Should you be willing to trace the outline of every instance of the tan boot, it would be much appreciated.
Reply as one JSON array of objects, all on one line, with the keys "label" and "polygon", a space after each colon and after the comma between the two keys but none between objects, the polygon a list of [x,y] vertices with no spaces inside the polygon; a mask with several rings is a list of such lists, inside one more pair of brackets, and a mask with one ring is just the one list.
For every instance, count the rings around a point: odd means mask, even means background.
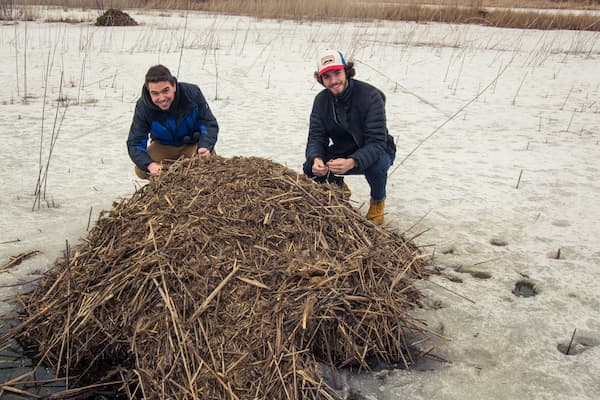
[{"label": "tan boot", "polygon": [[371,220],[376,224],[381,225],[384,221],[384,210],[385,200],[375,201],[371,199],[370,202],[370,206],[366,217]]}]

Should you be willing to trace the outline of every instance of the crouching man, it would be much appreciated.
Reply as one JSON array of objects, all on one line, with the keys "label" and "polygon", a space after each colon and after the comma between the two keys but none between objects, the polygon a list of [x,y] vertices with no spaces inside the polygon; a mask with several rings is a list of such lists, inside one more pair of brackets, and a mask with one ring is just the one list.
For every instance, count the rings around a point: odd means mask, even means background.
[{"label": "crouching man", "polygon": [[325,88],[315,98],[311,114],[306,149],[306,160],[303,166],[304,173],[320,183],[329,182],[342,186],[345,193],[349,193],[349,189],[345,186],[343,175],[356,174],[364,175],[370,187],[370,206],[366,217],[378,224],[384,223],[384,204],[386,195],[387,173],[395,158],[396,148],[392,137],[388,134],[384,103],[386,99],[380,90],[364,82],[353,79],[355,71],[353,62],[346,62],[342,53],[336,50],[325,50],[318,56],[315,77]]},{"label": "crouching man", "polygon": [[166,160],[175,160],[181,157],[209,157],[214,151],[219,129],[218,124],[207,103],[198,85],[178,81],[164,65],[154,65],[147,71],[141,97],[137,101],[132,123],[127,141],[128,153],[135,165],[135,174],[144,180],[161,173],[161,161]]}]

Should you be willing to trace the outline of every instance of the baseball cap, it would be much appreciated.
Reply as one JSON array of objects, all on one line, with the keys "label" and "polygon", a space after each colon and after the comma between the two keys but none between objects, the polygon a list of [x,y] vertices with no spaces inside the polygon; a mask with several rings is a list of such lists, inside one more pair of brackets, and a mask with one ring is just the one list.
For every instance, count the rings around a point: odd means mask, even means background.
[{"label": "baseball cap", "polygon": [[331,49],[326,49],[321,52],[317,60],[317,74],[319,77],[328,71],[345,69],[346,61],[343,55],[340,51]]}]

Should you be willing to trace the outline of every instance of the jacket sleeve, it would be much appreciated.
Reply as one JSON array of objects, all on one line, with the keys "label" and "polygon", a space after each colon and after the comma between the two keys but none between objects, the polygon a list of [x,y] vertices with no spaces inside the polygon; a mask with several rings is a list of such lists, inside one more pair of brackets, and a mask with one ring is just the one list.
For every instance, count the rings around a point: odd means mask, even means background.
[{"label": "jacket sleeve", "polygon": [[147,152],[147,147],[148,135],[150,131],[150,125],[142,100],[138,100],[135,110],[127,141],[128,152],[131,159],[135,164],[139,168],[143,171],[147,171],[147,167],[152,161]]},{"label": "jacket sleeve", "polygon": [[195,86],[195,94],[194,98],[199,110],[199,128],[201,135],[198,143],[198,147],[208,148],[209,150],[213,150],[217,142],[219,129],[218,123],[209,106],[199,87]]},{"label": "jacket sleeve", "polygon": [[[385,106],[382,96],[374,90],[369,92],[368,98],[366,99],[369,103],[365,117],[364,126],[364,132],[361,133],[364,141],[357,151],[350,155],[357,163],[357,169],[362,172],[376,162],[379,157],[386,151],[387,139],[388,134],[386,124]],[[353,129],[359,129],[359,127],[353,127]]]},{"label": "jacket sleeve", "polygon": [[329,137],[326,131],[321,114],[326,107],[321,106],[326,99],[321,95],[317,95],[313,103],[313,107],[310,116],[308,138],[305,153],[308,165],[312,166],[313,162],[315,158],[325,158],[327,148],[329,144]]}]

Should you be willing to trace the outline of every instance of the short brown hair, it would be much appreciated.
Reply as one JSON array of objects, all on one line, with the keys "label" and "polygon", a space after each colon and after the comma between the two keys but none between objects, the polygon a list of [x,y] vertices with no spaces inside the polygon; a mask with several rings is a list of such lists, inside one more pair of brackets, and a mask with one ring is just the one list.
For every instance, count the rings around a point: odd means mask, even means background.
[{"label": "short brown hair", "polygon": [[[354,63],[351,61],[349,61],[345,64],[344,69],[347,78],[351,78],[355,76],[356,72],[354,67]],[[322,76],[319,76],[317,71],[314,74],[315,79],[322,85],[323,85],[323,81]]]},{"label": "short brown hair", "polygon": [[155,83],[167,81],[171,84],[175,84],[175,78],[171,74],[168,68],[160,64],[150,67],[145,76],[145,84],[151,83]]}]

